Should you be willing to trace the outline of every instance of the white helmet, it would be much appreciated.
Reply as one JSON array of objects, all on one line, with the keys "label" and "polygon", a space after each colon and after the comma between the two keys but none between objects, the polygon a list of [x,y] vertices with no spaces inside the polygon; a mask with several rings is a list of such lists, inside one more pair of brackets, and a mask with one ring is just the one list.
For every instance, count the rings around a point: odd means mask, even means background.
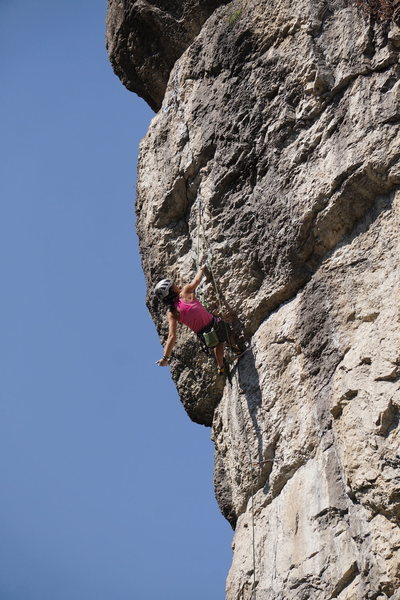
[{"label": "white helmet", "polygon": [[154,291],[157,296],[161,299],[165,298],[168,295],[173,284],[173,281],[169,279],[162,279],[156,286]]}]

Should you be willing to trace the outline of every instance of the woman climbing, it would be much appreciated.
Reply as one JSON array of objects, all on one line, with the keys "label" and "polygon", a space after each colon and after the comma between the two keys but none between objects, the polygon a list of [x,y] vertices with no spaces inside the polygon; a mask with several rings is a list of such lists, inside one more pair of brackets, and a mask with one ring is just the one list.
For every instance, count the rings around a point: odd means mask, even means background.
[{"label": "woman climbing", "polygon": [[195,291],[203,278],[206,267],[204,264],[199,270],[191,283],[187,284],[180,288],[170,279],[163,279],[155,286],[155,293],[168,308],[167,316],[169,328],[168,338],[164,350],[164,356],[155,363],[161,366],[167,366],[176,340],[177,323],[183,323],[195,332],[205,342],[204,334],[214,331],[217,336],[212,344],[218,368],[218,375],[224,375],[224,343],[227,341],[236,358],[241,356],[242,352],[235,341],[228,324],[210,313],[206,309],[195,296]]}]

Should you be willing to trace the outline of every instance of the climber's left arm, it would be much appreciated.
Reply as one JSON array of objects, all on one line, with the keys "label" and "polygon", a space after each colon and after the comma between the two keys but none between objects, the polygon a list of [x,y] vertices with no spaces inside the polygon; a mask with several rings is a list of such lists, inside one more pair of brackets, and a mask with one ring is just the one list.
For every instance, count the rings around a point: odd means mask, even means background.
[{"label": "climber's left arm", "polygon": [[187,294],[194,293],[196,289],[199,285],[204,275],[206,269],[206,265],[202,265],[196,274],[194,278],[190,283],[183,286],[182,291],[183,294]]}]

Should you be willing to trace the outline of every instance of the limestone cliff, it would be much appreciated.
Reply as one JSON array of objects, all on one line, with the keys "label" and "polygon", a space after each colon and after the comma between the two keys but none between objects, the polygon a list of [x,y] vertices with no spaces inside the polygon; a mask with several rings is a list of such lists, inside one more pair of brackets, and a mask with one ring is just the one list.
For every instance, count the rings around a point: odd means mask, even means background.
[{"label": "limestone cliff", "polygon": [[[215,492],[222,511],[235,528],[233,563],[227,581],[227,600],[329,600],[400,599],[400,465],[399,432],[400,391],[399,274],[400,177],[399,32],[394,2],[351,0],[236,0],[229,3],[184,0],[179,3],[109,0],[108,44],[117,74],[158,110],[140,147],[137,195],[137,218],[143,265],[149,288],[148,305],[162,340],[166,333],[164,311],[152,300],[153,283],[167,275],[183,282],[193,276],[198,260],[206,260],[212,270],[203,289],[211,307],[217,310],[219,296],[238,333],[251,347],[234,369],[232,383],[217,381],[213,360],[204,356],[191,332],[181,331],[170,369],[186,411],[194,421],[211,426],[215,449]],[[157,49],[147,47],[137,33],[142,13]],[[386,6],[388,18],[380,20],[363,6]],[[164,15],[176,3],[182,12]],[[217,294],[211,275],[221,291]]]}]

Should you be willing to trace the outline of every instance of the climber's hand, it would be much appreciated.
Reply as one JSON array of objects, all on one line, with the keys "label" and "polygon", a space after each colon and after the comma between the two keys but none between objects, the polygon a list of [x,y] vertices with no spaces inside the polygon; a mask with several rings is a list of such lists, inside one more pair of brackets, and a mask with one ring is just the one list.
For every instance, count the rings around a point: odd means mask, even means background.
[{"label": "climber's hand", "polygon": [[168,366],[168,359],[167,359],[163,357],[163,358],[157,361],[156,362],[155,364],[162,367],[163,366]]}]

